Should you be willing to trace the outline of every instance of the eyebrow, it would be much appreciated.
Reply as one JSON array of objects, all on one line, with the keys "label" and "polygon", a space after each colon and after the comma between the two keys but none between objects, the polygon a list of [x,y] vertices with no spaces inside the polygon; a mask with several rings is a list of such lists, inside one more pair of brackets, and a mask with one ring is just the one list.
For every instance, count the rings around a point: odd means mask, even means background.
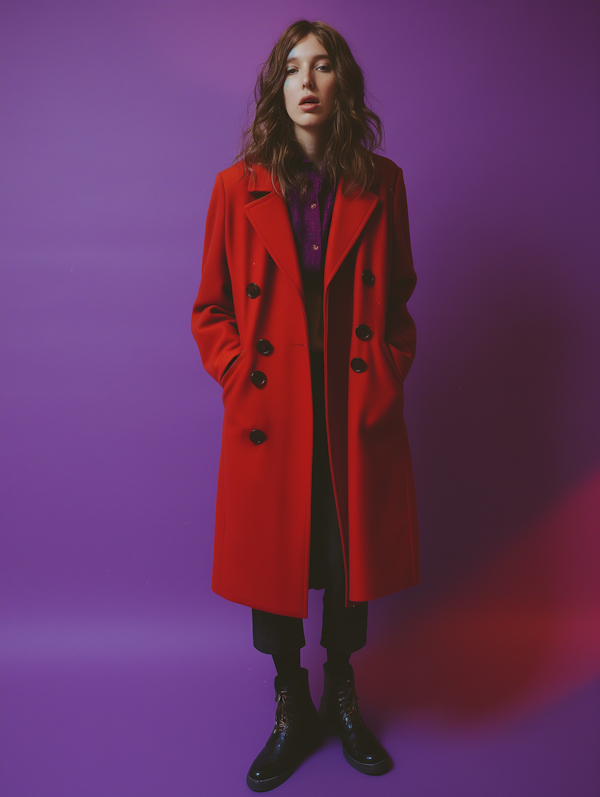
[{"label": "eyebrow", "polygon": [[[326,60],[331,61],[330,57],[325,53],[320,54],[316,55],[311,59],[311,61],[322,60]],[[286,63],[288,63],[292,61],[299,61],[298,57],[294,57],[290,58],[288,56]]]}]

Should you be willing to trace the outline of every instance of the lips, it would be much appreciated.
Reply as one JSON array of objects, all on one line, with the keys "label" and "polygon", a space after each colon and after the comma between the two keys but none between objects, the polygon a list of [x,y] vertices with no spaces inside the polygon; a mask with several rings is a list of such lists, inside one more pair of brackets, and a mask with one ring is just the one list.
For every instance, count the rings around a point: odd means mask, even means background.
[{"label": "lips", "polygon": [[313,95],[310,95],[303,97],[299,104],[301,105],[299,106],[315,107],[319,102],[317,98]]}]

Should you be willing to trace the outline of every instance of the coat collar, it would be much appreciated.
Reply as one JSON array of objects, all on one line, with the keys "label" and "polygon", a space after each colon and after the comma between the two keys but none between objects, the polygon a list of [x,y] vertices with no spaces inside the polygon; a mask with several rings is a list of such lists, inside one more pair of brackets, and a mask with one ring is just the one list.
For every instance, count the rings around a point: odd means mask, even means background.
[{"label": "coat collar", "polygon": [[[280,194],[277,180],[263,166],[256,166],[249,180],[248,192],[262,195],[244,206],[248,218],[276,263],[289,277],[302,296],[303,290],[300,269],[292,228],[286,203]],[[370,191],[348,196],[344,194],[344,181],[342,177],[337,188],[329,235],[325,263],[325,288],[330,282],[359,236],[379,201],[379,197]]]}]

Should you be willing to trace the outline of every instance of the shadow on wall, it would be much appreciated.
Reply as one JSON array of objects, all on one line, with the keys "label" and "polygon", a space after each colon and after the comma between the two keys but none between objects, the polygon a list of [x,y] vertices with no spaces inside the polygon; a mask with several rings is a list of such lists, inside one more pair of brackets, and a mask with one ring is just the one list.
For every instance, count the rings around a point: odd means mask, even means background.
[{"label": "shadow on wall", "polygon": [[[398,611],[386,618],[385,634],[372,645],[361,664],[370,674],[364,681],[365,690],[373,690],[368,698],[391,716],[411,712],[434,716],[439,722],[462,723],[500,720],[535,710],[593,679],[600,671],[600,634],[597,627],[600,614],[600,582],[598,578],[600,499],[600,469],[537,521],[529,525],[504,550],[445,601],[437,600],[409,614]],[[378,692],[377,684],[396,684],[396,693]]]},{"label": "shadow on wall", "polygon": [[[420,353],[426,375],[419,385],[419,402],[412,434],[422,535],[424,578],[427,590],[445,593],[450,585],[468,578],[472,569],[517,535],[528,520],[536,517],[585,472],[573,473],[566,420],[569,406],[569,368],[578,333],[576,317],[542,286],[537,297],[520,285],[514,272],[502,275],[505,283],[519,285],[510,293],[502,289],[499,264],[484,263],[490,273],[483,289],[474,276],[471,286],[472,295],[463,297],[463,305],[454,304],[446,321],[435,320],[434,339],[425,341]],[[470,271],[483,270],[483,264],[469,264]],[[499,285],[490,292],[490,282]],[[439,335],[445,325],[448,333]]]},{"label": "shadow on wall", "polygon": [[[600,469],[566,494],[566,485],[579,478],[564,420],[569,407],[567,364],[577,335],[577,321],[566,322],[567,310],[551,297],[557,286],[542,285],[538,296],[528,295],[512,271],[491,297],[488,289],[500,270],[501,255],[487,276],[487,294],[469,302],[469,317],[461,317],[459,307],[447,339],[435,342],[437,363],[426,363],[432,384],[422,383],[413,441],[421,519],[423,584],[416,590],[389,598],[359,664],[371,673],[364,683],[365,696],[392,717],[407,711],[434,716],[441,722],[494,721],[535,708],[582,684],[600,671],[600,637],[597,631],[600,591],[596,565],[600,559]],[[377,684],[395,684],[396,694],[377,690]],[[510,295],[502,285],[518,285]]]}]

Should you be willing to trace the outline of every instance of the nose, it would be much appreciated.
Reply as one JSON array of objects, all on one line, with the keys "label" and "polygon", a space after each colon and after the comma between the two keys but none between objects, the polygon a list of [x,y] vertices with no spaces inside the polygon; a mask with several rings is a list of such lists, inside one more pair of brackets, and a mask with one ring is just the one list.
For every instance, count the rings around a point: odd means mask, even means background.
[{"label": "nose", "polygon": [[310,88],[313,86],[313,82],[311,73],[309,69],[306,69],[303,74],[303,88]]}]

